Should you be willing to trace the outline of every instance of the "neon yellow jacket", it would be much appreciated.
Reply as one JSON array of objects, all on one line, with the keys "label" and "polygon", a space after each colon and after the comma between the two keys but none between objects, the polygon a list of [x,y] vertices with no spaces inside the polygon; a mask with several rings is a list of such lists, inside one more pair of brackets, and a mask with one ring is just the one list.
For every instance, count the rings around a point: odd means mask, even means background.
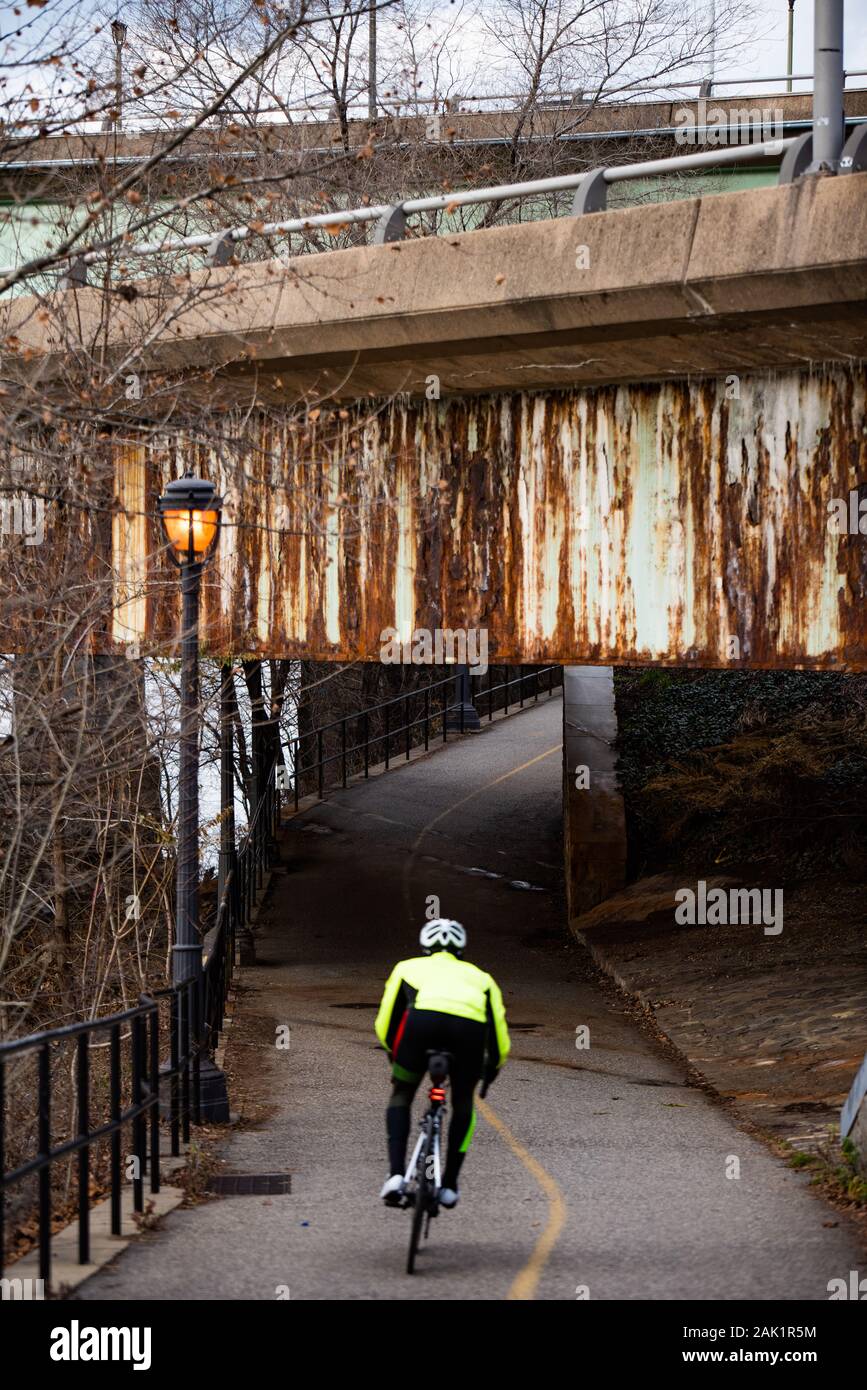
[{"label": "neon yellow jacket", "polygon": [[409,1007],[441,1012],[488,1024],[488,1063],[495,1068],[501,1066],[510,1052],[510,1041],[501,991],[491,976],[470,963],[457,958],[447,950],[398,962],[386,983],[375,1025],[376,1035],[390,1053],[403,1016]]}]

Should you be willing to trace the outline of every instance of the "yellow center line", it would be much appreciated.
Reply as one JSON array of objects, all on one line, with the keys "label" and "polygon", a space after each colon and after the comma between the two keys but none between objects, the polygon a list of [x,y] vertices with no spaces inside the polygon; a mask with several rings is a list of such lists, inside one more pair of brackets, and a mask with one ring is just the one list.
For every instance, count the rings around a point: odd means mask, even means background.
[{"label": "yellow center line", "polygon": [[[488,1104],[477,1097],[476,1104],[483,1117],[495,1130],[540,1186],[548,1199],[549,1208],[548,1221],[527,1262],[515,1278],[506,1296],[507,1300],[533,1300],[545,1264],[558,1238],[566,1219],[566,1205],[557,1183],[511,1132]],[[426,834],[442,820],[473,799],[562,749],[562,743],[558,743],[520,765],[486,783],[440,812],[423,827],[413,843],[404,869],[403,882],[405,903],[409,910],[409,879],[414,858]]]},{"label": "yellow center line", "polygon": [[503,1140],[536,1180],[548,1199],[549,1207],[548,1221],[526,1264],[514,1280],[506,1296],[506,1300],[533,1300],[545,1264],[554,1247],[566,1220],[566,1205],[562,1194],[556,1182],[511,1132],[489,1105],[478,1096],[475,1103],[483,1117],[500,1135]]},{"label": "yellow center line", "polygon": [[553,746],[513,769],[484,784],[448,807],[437,815],[422,828],[412,846],[412,854],[416,851],[425,835],[440,821],[471,800],[530,767],[536,763],[553,754],[561,751],[562,743]]},{"label": "yellow center line", "polygon": [[557,744],[515,768],[484,784],[446,808],[430,820],[419,832],[411,847],[409,856],[404,866],[403,883],[405,906],[410,912],[409,891],[409,879],[413,866],[413,860],[426,834],[442,820],[473,799],[553,754],[562,751],[562,744]]}]

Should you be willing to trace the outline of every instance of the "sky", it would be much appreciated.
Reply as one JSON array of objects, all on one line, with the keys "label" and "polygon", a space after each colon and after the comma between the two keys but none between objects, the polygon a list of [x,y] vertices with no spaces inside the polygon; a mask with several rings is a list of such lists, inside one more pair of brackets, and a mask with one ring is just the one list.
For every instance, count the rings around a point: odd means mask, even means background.
[{"label": "sky", "polygon": [[[31,40],[71,29],[78,43],[87,40],[100,14],[130,12],[121,0],[28,0],[0,0],[0,57],[9,57],[9,36],[24,25],[22,37],[15,45],[19,52],[34,51]],[[720,64],[716,76],[743,78],[743,83],[729,91],[769,91],[748,81],[751,76],[785,74],[788,0],[762,0],[754,5],[754,33],[744,57],[735,64]],[[845,64],[848,70],[867,70],[867,0],[845,0]],[[814,0],[794,0],[794,72],[811,72],[813,64],[812,44]],[[485,69],[485,41],[481,24],[469,25],[463,40],[464,50],[461,57],[469,69]],[[443,23],[454,17],[457,10],[444,0],[435,7]],[[737,42],[741,34],[721,35],[721,47],[729,37]],[[710,6],[714,0],[695,0],[696,7]],[[41,74],[32,74],[36,83],[48,76],[44,68]],[[849,83],[867,86],[867,77]],[[482,6],[494,5],[494,0],[481,0]],[[18,85],[14,77],[9,77],[10,85]],[[795,90],[810,85],[799,82]]]},{"label": "sky", "polygon": [[[773,76],[786,73],[788,0],[764,0],[756,8],[760,25],[766,35],[754,44],[751,60],[741,63],[728,75],[739,77],[749,74]],[[867,0],[846,0],[844,11],[844,65],[847,70],[867,69]],[[795,72],[813,72],[813,22],[814,0],[796,0],[794,14],[793,68]],[[809,82],[795,85],[795,90],[809,88]],[[867,85],[867,78],[863,80],[849,85]]]}]

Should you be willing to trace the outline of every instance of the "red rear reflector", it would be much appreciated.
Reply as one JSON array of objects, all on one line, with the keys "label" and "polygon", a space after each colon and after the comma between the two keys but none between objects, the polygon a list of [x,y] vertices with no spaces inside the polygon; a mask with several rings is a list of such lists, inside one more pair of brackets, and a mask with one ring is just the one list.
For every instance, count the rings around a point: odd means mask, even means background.
[{"label": "red rear reflector", "polygon": [[444,1101],[445,1097],[445,1092],[444,1088],[438,1087],[432,1087],[429,1094],[430,1101]]}]

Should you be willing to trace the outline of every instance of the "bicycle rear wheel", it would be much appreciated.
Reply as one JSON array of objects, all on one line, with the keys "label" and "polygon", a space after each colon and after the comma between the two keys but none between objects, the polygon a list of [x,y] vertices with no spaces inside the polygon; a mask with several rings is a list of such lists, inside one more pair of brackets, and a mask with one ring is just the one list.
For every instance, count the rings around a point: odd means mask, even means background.
[{"label": "bicycle rear wheel", "polygon": [[420,1152],[417,1165],[418,1177],[407,1264],[407,1274],[413,1274],[425,1217],[429,1210],[431,1195],[431,1185],[427,1172],[432,1130],[429,1120],[426,1127],[425,1139]]}]

